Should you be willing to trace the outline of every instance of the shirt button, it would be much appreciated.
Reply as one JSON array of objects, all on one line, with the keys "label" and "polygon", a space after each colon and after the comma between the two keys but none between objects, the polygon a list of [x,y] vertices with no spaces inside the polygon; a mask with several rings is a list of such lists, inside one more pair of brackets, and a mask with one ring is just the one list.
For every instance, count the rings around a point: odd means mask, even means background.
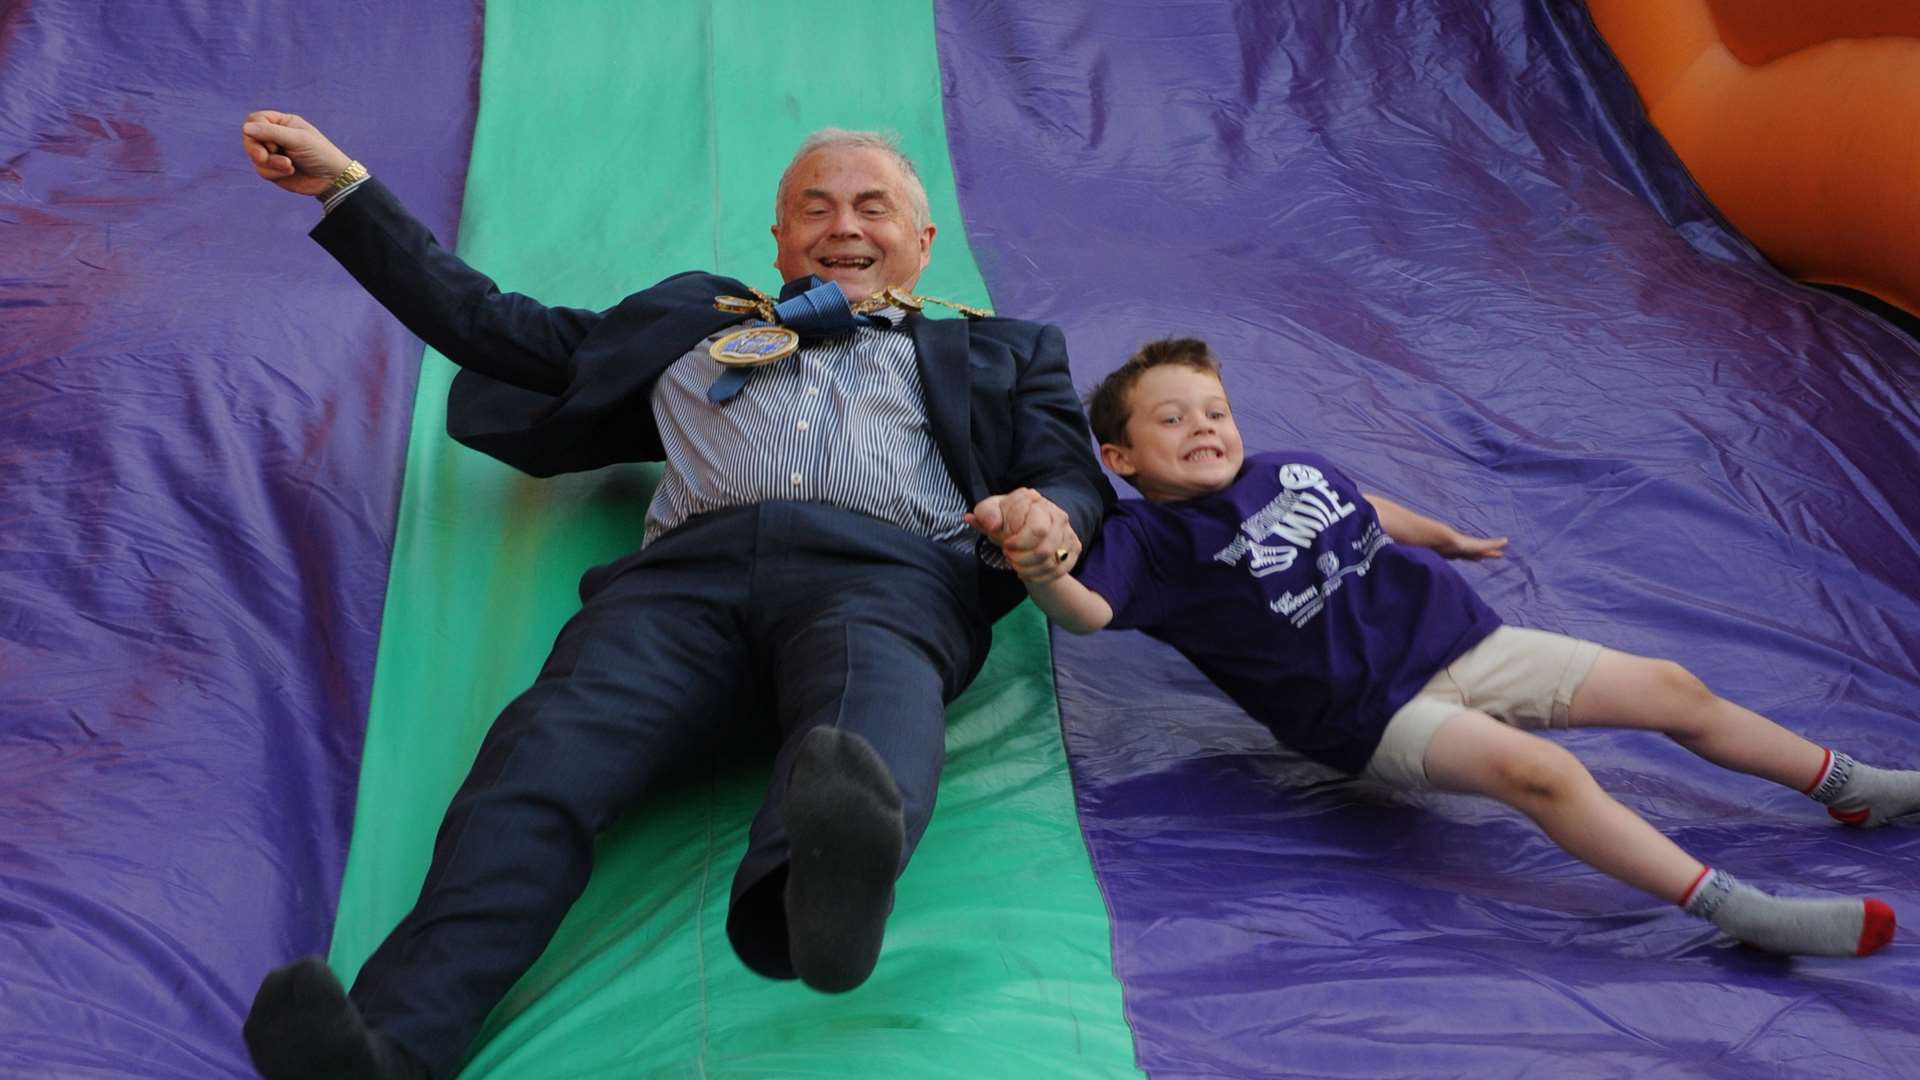
[{"label": "shirt button", "polygon": [[818,396],[818,389],[813,386],[808,386],[805,391],[808,396]]},{"label": "shirt button", "polygon": [[810,426],[808,421],[803,419],[796,422],[796,430],[803,432],[808,431]]},{"label": "shirt button", "polygon": [[801,485],[804,479],[802,474],[798,472],[791,473],[790,480],[793,486],[797,486]]}]

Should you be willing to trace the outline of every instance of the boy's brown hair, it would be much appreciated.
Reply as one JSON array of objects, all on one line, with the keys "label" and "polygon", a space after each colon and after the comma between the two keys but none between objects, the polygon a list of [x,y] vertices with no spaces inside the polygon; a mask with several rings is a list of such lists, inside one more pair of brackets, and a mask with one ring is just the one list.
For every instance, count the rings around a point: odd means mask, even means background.
[{"label": "boy's brown hair", "polygon": [[1219,378],[1220,364],[1205,341],[1197,337],[1158,339],[1145,345],[1099,383],[1087,398],[1090,428],[1100,444],[1131,445],[1126,431],[1131,412],[1131,393],[1142,376],[1152,368],[1169,365],[1185,366]]}]

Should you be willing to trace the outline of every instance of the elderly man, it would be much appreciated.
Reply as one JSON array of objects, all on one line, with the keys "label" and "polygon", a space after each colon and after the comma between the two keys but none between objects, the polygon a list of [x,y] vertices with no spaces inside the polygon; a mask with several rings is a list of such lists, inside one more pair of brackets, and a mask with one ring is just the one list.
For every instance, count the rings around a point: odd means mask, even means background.
[{"label": "elderly man", "polygon": [[831,992],[853,989],[872,972],[899,874],[929,820],[944,749],[944,710],[984,662],[992,622],[1025,595],[1013,571],[979,546],[965,516],[1016,537],[1005,557],[1027,576],[1065,573],[1112,496],[1093,458],[1057,328],[999,318],[923,319],[911,291],[928,262],[936,230],[914,167],[886,138],[863,132],[820,131],[800,146],[776,192],[774,265],[785,283],[777,300],[736,281],[698,272],[675,275],[602,312],[548,306],[508,293],[448,252],[364,169],[298,116],[265,110],[246,117],[242,143],[260,177],[323,202],[324,216],[312,235],[412,331],[463,368],[450,394],[448,426],[455,439],[538,476],[644,459],[665,461],[639,550],[582,578],[582,608],[561,632],[538,679],[495,720],[444,819],[418,903],[367,962],[349,995],[319,959],[301,960],[266,976],[244,1029],[255,1064],[267,1078],[448,1076],[494,1004],[538,956],[590,875],[594,835],[666,778],[717,747],[757,741],[776,751],[772,780],[733,884],[727,934],[750,969]]}]

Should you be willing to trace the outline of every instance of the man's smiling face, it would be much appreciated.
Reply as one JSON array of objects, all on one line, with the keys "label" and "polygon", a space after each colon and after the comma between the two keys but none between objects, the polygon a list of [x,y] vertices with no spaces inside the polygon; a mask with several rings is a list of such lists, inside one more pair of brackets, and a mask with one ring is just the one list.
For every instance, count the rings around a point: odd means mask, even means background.
[{"label": "man's smiling face", "polygon": [[911,290],[928,264],[935,226],[918,222],[907,193],[907,181],[897,163],[883,150],[851,147],[827,147],[810,153],[795,164],[788,176],[773,233],[778,245],[775,265],[785,281],[810,274],[839,284],[850,300],[856,302],[892,286]]}]

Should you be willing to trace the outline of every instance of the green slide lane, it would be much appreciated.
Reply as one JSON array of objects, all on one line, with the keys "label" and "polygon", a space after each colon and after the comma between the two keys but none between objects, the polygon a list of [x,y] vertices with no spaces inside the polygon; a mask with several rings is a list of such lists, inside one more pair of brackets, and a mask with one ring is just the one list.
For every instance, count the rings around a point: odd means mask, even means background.
[{"label": "green slide lane", "polygon": [[[904,878],[877,974],[861,989],[833,998],[750,974],[732,954],[722,930],[730,878],[765,781],[765,760],[705,764],[603,836],[593,883],[545,955],[492,1017],[462,1076],[546,1080],[563,1077],[1139,1077],[1109,957],[1109,925],[1074,818],[1043,624],[1029,605],[1002,622],[987,670],[950,714],[949,762],[933,823]],[[876,1],[782,5],[733,0],[625,2],[496,0],[487,7],[481,102],[458,250],[506,288],[570,306],[602,307],[670,273],[701,267],[775,289],[770,227],[775,181],[800,138],[819,126],[895,129],[923,172],[940,232],[921,291],[969,303],[987,302],[963,236],[946,149],[931,9]],[[424,361],[385,615],[356,818],[330,959],[347,981],[417,894],[439,818],[495,713],[533,678],[557,629],[577,606],[578,574],[635,546],[657,470],[639,466],[536,482],[449,441],[443,407],[454,367],[431,351]]]}]

